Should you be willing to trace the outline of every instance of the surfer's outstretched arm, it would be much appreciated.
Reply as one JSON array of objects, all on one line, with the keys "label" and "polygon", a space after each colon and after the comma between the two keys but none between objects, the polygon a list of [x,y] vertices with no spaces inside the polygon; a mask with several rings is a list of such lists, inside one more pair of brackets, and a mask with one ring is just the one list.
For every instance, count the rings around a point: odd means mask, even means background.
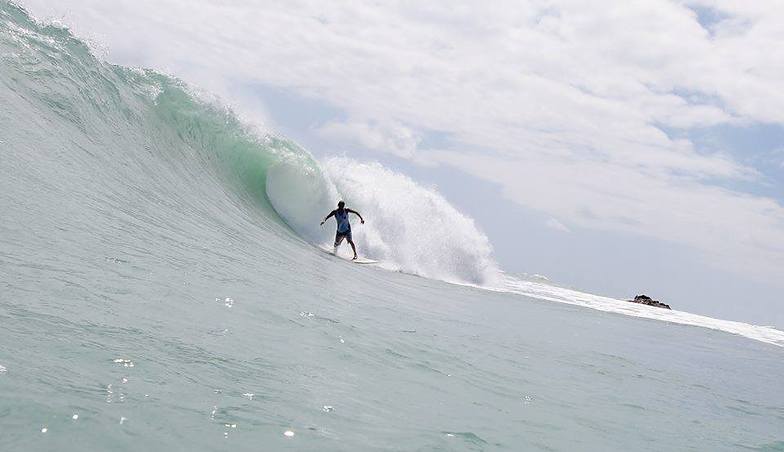
[{"label": "surfer's outstretched arm", "polygon": [[350,209],[347,208],[346,211],[352,213],[356,214],[360,219],[362,224],[364,224],[364,220],[360,213],[354,210]]},{"label": "surfer's outstretched arm", "polygon": [[320,224],[322,225],[331,217],[335,214],[335,210],[334,210],[328,214]]}]

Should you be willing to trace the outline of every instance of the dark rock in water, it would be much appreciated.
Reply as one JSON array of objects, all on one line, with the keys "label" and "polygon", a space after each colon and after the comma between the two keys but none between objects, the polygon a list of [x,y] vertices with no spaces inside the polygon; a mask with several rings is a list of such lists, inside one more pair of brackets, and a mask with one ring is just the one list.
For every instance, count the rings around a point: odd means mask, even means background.
[{"label": "dark rock in water", "polygon": [[638,295],[632,300],[627,300],[627,301],[635,303],[667,309],[671,309],[669,305],[653,299],[645,295]]}]

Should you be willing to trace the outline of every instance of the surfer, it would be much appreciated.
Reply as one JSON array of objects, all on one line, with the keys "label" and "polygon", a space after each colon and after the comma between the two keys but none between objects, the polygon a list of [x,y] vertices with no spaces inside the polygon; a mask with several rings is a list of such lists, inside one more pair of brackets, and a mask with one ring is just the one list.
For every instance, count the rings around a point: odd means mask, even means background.
[{"label": "surfer", "polygon": [[345,207],[344,201],[339,201],[337,206],[338,208],[329,213],[320,224],[323,225],[330,217],[334,216],[337,223],[337,228],[334,245],[334,252],[336,252],[338,247],[345,238],[354,252],[353,260],[357,259],[357,253],[355,245],[352,239],[351,228],[349,220],[349,213],[356,214],[360,219],[362,224],[364,224],[364,220],[359,212]]}]

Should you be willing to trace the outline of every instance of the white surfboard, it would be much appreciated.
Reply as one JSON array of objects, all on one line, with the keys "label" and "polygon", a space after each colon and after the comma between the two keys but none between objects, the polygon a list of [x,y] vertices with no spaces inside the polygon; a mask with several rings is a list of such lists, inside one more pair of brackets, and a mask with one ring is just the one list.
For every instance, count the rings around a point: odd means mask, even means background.
[{"label": "white surfboard", "polygon": [[334,256],[351,262],[357,264],[377,264],[380,262],[375,260],[360,257],[352,260],[350,256],[344,256],[338,253],[336,254],[331,247],[320,246],[319,248],[324,252]]}]

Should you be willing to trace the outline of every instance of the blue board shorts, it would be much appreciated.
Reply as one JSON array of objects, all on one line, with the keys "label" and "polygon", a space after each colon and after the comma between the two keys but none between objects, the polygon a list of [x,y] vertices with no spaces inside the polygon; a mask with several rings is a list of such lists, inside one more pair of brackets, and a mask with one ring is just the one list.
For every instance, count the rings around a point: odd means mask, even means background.
[{"label": "blue board shorts", "polygon": [[336,233],[334,246],[336,247],[339,246],[343,239],[347,239],[350,241],[354,240],[352,238],[351,229],[349,228],[348,230],[343,232],[337,231]]}]

